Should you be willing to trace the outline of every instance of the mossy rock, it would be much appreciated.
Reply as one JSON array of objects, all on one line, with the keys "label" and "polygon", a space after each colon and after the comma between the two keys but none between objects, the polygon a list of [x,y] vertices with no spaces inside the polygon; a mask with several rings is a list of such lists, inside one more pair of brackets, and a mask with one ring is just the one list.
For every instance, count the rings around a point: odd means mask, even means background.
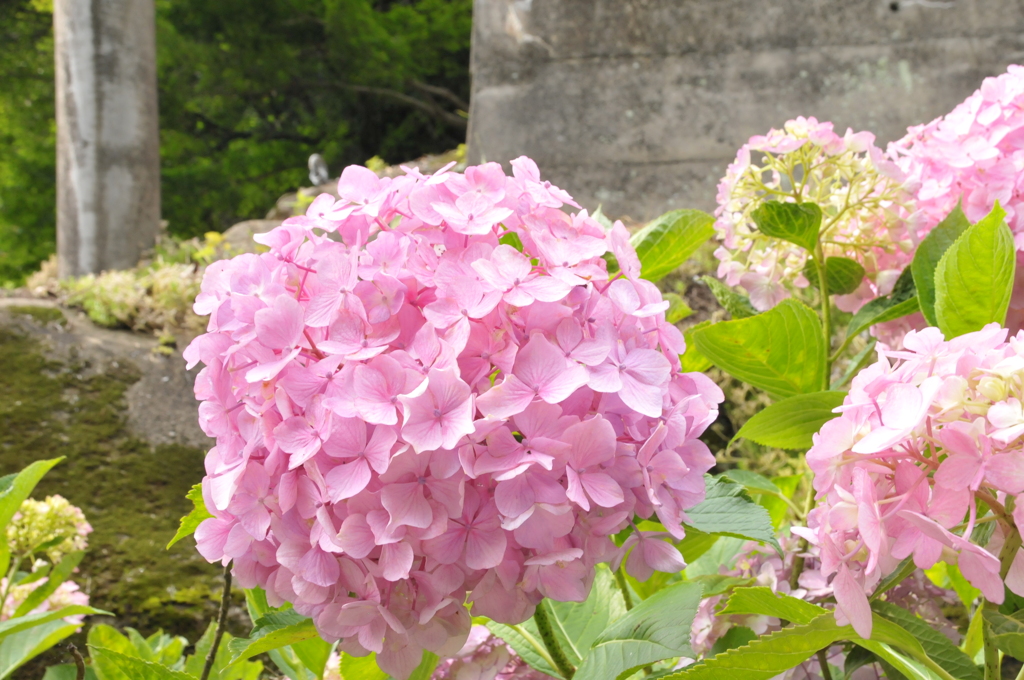
[{"label": "mossy rock", "polygon": [[[38,485],[33,497],[59,493],[83,509],[94,530],[89,539],[89,552],[74,578],[90,596],[93,605],[116,614],[116,624],[132,626],[148,634],[159,629],[196,640],[216,612],[220,566],[207,564],[196,551],[192,539],[182,541],[168,551],[164,548],[177,529],[178,519],[191,509],[185,493],[203,476],[203,450],[176,444],[153,446],[127,430],[125,392],[141,375],[128,361],[119,361],[99,372],[75,355],[65,362],[45,355],[37,338],[12,325],[0,328],[0,474],[17,471],[35,460],[66,456]],[[56,664],[66,655],[54,649],[41,659]],[[41,673],[21,675],[14,676],[41,678]]]}]

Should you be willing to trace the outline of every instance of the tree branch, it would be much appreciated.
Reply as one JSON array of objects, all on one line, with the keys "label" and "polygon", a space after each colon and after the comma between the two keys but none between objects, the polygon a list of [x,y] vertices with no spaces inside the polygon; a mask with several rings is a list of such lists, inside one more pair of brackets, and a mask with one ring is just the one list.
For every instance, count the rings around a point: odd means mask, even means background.
[{"label": "tree branch", "polygon": [[463,101],[460,97],[450,90],[446,88],[432,85],[415,80],[410,80],[409,85],[418,90],[441,97],[447,100],[463,111],[469,111],[469,104]]},{"label": "tree branch", "polygon": [[393,99],[419,109],[449,125],[462,129],[466,129],[468,124],[466,119],[458,115],[445,110],[435,103],[422,100],[392,89],[369,86],[345,84],[334,84],[334,86],[360,93],[373,94]]}]

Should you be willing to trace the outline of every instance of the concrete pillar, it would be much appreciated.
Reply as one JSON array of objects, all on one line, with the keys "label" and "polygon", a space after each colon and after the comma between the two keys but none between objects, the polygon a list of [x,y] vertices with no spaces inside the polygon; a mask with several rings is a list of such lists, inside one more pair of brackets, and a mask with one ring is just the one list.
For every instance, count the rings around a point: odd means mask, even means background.
[{"label": "concrete pillar", "polygon": [[56,75],[57,167],[57,242],[60,276],[73,276],[135,266],[144,250],[153,246],[160,221],[160,174],[158,113],[156,87],[155,0],[54,0]]}]

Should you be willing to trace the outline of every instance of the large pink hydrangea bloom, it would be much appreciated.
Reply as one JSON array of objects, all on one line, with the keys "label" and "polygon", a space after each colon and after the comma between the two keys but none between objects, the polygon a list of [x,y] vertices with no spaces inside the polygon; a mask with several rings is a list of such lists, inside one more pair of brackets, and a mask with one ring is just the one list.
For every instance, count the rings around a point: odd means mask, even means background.
[{"label": "large pink hydrangea bloom", "polygon": [[[823,426],[807,456],[819,502],[808,520],[820,552],[822,575],[831,576],[839,622],[850,621],[861,636],[869,636],[872,616],[866,595],[905,558],[911,557],[918,568],[928,569],[941,559],[957,566],[962,573],[990,602],[1001,603],[1005,595],[999,555],[1009,532],[1024,527],[1024,504],[1007,504],[1024,490],[1024,456],[1020,442],[1024,431],[1024,332],[1007,340],[1007,330],[994,324],[946,342],[936,328],[908,332],[901,351],[880,351],[880,361],[857,374],[839,416]],[[1004,558],[1012,563],[1004,585],[1024,596],[1024,553],[1015,550]],[[995,522],[995,531],[972,534],[983,523]],[[988,507],[993,514],[979,518],[979,507]]]},{"label": "large pink hydrangea bloom", "polygon": [[985,79],[981,87],[951,112],[929,123],[909,128],[905,137],[889,145],[887,153],[907,176],[907,187],[914,195],[914,213],[909,217],[923,231],[931,230],[960,203],[970,222],[977,222],[989,213],[997,201],[1007,211],[1006,219],[1014,235],[1018,254],[1017,283],[1006,325],[1015,331],[1024,325],[1024,173],[1024,66],[1011,65],[1006,74]]},{"label": "large pink hydrangea bloom", "polygon": [[[209,561],[234,562],[234,573],[243,587],[262,586],[273,604],[289,602],[349,654],[375,652],[383,670],[403,678],[419,663],[423,648],[447,657],[461,648],[470,629],[470,611],[510,624],[526,620],[542,597],[578,601],[587,597],[597,562],[614,560],[636,545],[625,564],[635,571],[682,568],[678,550],[655,535],[643,535],[619,549],[608,537],[628,527],[633,517],[657,517],[673,537],[682,538],[685,510],[704,499],[704,475],[715,459],[697,438],[715,418],[723,393],[704,375],[680,373],[683,336],[663,316],[667,305],[654,285],[639,278],[640,264],[621,223],[607,232],[584,211],[570,216],[559,208],[574,204],[568,194],[541,180],[535,163],[520,157],[510,178],[495,163],[425,177],[414,169],[395,179],[380,179],[366,168],[347,167],[339,182],[339,200],[323,194],[307,210],[257,240],[270,250],[210,265],[194,308],[210,317],[208,330],[185,351],[188,363],[205,363],[196,383],[201,426],[217,443],[206,458],[203,498],[213,515],[195,531],[199,549]],[[610,276],[602,254],[614,252],[622,271]]]}]

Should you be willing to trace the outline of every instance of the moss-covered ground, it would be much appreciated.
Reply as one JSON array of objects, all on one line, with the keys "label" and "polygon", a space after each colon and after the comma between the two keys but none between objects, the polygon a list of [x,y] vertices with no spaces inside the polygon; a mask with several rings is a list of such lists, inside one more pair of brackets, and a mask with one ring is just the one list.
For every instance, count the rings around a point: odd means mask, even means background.
[{"label": "moss-covered ground", "polygon": [[[196,640],[214,613],[219,567],[207,564],[196,552],[190,538],[167,550],[163,549],[176,530],[178,518],[190,510],[185,494],[203,475],[203,451],[178,445],[152,446],[131,434],[126,427],[125,391],[139,378],[135,368],[120,362],[96,371],[75,356],[66,362],[47,357],[36,340],[16,330],[0,327],[0,474],[16,471],[35,460],[64,456],[65,460],[46,476],[35,491],[35,498],[59,493],[83,509],[94,530],[89,539],[89,550],[75,579],[90,594],[93,605],[115,613],[118,625],[130,625],[148,633],[158,628]],[[65,656],[54,651],[48,657],[52,663]],[[55,316],[38,321],[59,320]]]}]

